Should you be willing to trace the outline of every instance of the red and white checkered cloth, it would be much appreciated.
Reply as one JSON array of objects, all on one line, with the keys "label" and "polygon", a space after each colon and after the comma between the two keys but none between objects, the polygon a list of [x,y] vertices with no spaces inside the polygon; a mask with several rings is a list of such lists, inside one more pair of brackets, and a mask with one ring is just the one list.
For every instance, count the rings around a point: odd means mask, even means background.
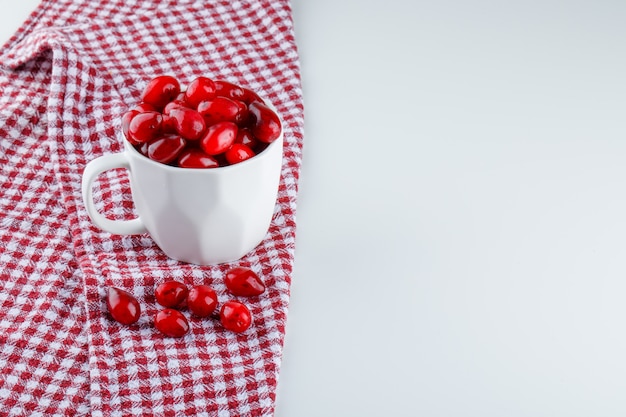
[{"label": "red and white checkered cloth", "polygon": [[[104,416],[150,415],[161,416],[272,416],[288,305],[294,251],[296,194],[303,135],[303,117],[298,58],[288,0],[210,0],[186,1],[122,0],[106,1],[70,0],[45,0],[0,52],[0,336],[0,416],[32,416],[81,415]],[[172,278],[191,285],[203,283],[213,286],[221,302],[228,298],[222,279],[230,265],[202,267],[169,260],[147,235],[115,236],[93,227],[81,203],[81,174],[87,162],[103,154],[122,151],[118,136],[121,114],[136,102],[147,80],[163,73],[177,76],[184,85],[199,75],[228,80],[256,90],[273,102],[284,120],[285,149],[279,196],[269,234],[259,247],[236,264],[252,267],[264,279],[268,289],[263,296],[248,300],[255,324],[244,334],[229,333],[213,320],[189,318],[193,330],[182,339],[166,338],[154,329],[151,318],[158,309],[153,296],[156,285]],[[100,210],[121,219],[134,217],[127,171],[113,170],[102,176],[93,190]],[[109,318],[103,299],[107,285],[127,289],[139,299],[143,310],[138,326],[122,326]]]}]

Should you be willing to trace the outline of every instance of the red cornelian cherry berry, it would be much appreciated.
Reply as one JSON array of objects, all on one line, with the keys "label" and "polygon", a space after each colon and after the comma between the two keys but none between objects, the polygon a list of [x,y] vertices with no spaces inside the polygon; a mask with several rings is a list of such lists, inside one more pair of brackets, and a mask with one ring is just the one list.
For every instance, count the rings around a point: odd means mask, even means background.
[{"label": "red cornelian cherry berry", "polygon": [[141,101],[149,104],[157,109],[161,109],[169,102],[176,98],[180,92],[180,85],[178,81],[175,77],[166,75],[156,77],[149,82],[144,89],[141,96]]},{"label": "red cornelian cherry berry", "polygon": [[138,113],[132,118],[129,124],[128,130],[129,134],[128,139],[132,144],[140,144],[151,140],[158,136],[161,132],[162,116],[159,112],[149,111],[150,112]]},{"label": "red cornelian cherry berry", "polygon": [[237,133],[238,128],[236,124],[232,122],[219,122],[207,128],[205,133],[200,142],[200,146],[204,152],[210,155],[218,155],[223,153],[234,143]]},{"label": "red cornelian cherry berry", "polygon": [[183,149],[185,148],[186,142],[183,138],[176,134],[169,134],[157,138],[149,142],[147,148],[147,154],[149,158],[157,162],[168,164],[176,159]]},{"label": "red cornelian cherry berry", "polygon": [[174,337],[182,337],[189,331],[190,327],[188,320],[180,311],[170,308],[166,308],[157,313],[154,318],[154,325],[159,331],[167,336]]},{"label": "red cornelian cherry berry", "polygon": [[133,117],[140,113],[139,112],[135,110],[130,110],[126,112],[125,112],[122,117],[122,131],[124,135],[124,137],[132,143],[133,139],[130,138],[129,129],[130,123]]},{"label": "red cornelian cherry berry", "polygon": [[176,99],[172,101],[168,103],[167,103],[163,109],[163,114],[167,115],[171,114],[170,113],[173,109],[182,107],[183,108],[189,108],[183,100]]},{"label": "red cornelian cherry berry", "polygon": [[216,168],[220,166],[218,161],[213,157],[207,154],[199,149],[186,149],[182,151],[178,158],[177,163],[178,166],[184,168]]},{"label": "red cornelian cherry berry", "polygon": [[187,299],[187,305],[190,311],[195,315],[199,317],[207,317],[213,313],[217,306],[217,296],[214,290],[210,287],[206,285],[197,285],[190,290]]},{"label": "red cornelian cherry berry", "polygon": [[168,115],[164,114],[162,116],[161,132],[164,134],[177,133],[176,126],[176,120],[172,117]]},{"label": "red cornelian cherry berry", "polygon": [[256,138],[260,141],[267,143],[271,143],[279,137],[281,132],[281,123],[276,113],[263,103],[257,102],[253,102],[248,107],[251,116],[252,122],[251,130],[255,138]]},{"label": "red cornelian cherry berry", "polygon": [[220,310],[220,320],[225,329],[238,333],[241,333],[247,330],[250,326],[252,322],[252,316],[247,306],[240,302],[232,300],[223,304]]},{"label": "red cornelian cherry berry", "polygon": [[232,83],[222,80],[215,80],[214,82],[216,89],[216,96],[226,97],[237,100],[242,100],[247,96],[243,88]]},{"label": "red cornelian cherry berry", "polygon": [[244,116],[247,112],[247,108],[245,104],[226,97],[219,96],[211,100],[201,102],[198,106],[197,111],[203,116],[207,126],[223,121],[237,122],[243,119]]},{"label": "red cornelian cherry berry", "polygon": [[240,143],[245,145],[254,150],[257,148],[259,142],[254,137],[251,132],[249,128],[239,128],[237,136],[234,143]]},{"label": "red cornelian cherry berry", "polygon": [[174,119],[173,123],[176,130],[183,138],[192,141],[199,140],[206,128],[205,120],[202,115],[198,112],[192,109],[182,107],[178,107],[170,110],[169,116]]},{"label": "red cornelian cherry berry", "polygon": [[211,100],[216,96],[216,88],[214,82],[210,78],[204,77],[198,77],[190,83],[185,93],[185,101],[190,108],[196,109],[200,102],[204,101]]},{"label": "red cornelian cherry berry", "polygon": [[248,125],[250,120],[250,115],[247,104],[246,103],[242,101],[234,100],[235,102],[239,107],[239,111],[236,116],[235,119],[235,123],[239,126],[244,127]]},{"label": "red cornelian cherry berry", "polygon": [[141,310],[140,306],[136,298],[128,292],[116,287],[109,287],[107,290],[106,300],[107,308],[113,319],[122,324],[128,325],[133,324],[139,320]]},{"label": "red cornelian cherry berry", "polygon": [[249,268],[243,267],[236,267],[227,271],[224,281],[225,285],[230,293],[236,296],[248,297],[253,296],[257,296],[263,293],[266,288],[263,282],[256,273]]},{"label": "red cornelian cherry berry", "polygon": [[251,158],[255,155],[254,151],[246,145],[239,143],[233,143],[233,145],[226,151],[224,155],[227,162],[231,165],[244,161]]},{"label": "red cornelian cherry berry", "polygon": [[153,111],[157,111],[159,110],[152,105],[148,103],[142,102],[135,106],[133,110],[135,110],[141,113],[144,112]]},{"label": "red cornelian cherry berry", "polygon": [[188,289],[183,283],[176,281],[166,281],[157,286],[155,293],[155,300],[161,305],[165,307],[175,308],[181,306],[188,296]]},{"label": "red cornelian cherry berry", "polygon": [[148,147],[149,143],[145,142],[147,143],[145,143],[138,145],[135,146],[135,149],[143,155],[149,158],[148,153]]},{"label": "red cornelian cherry berry", "polygon": [[242,101],[249,105],[250,104],[254,102],[257,102],[264,103],[264,100],[257,94],[253,91],[249,89],[245,88],[243,88],[244,92],[244,96],[242,99]]}]

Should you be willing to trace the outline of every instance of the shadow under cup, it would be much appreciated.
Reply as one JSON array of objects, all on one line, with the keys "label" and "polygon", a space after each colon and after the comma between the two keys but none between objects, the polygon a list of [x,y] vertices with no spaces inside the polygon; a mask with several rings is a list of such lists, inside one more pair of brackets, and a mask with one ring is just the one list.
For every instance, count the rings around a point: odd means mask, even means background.
[{"label": "shadow under cup", "polygon": [[[177,260],[201,265],[216,264],[238,260],[257,246],[267,234],[273,215],[278,191],[282,164],[283,136],[282,131],[280,136],[260,153],[249,159],[236,164],[215,168],[183,168],[170,166],[151,160],[140,153],[122,136],[125,152],[101,156],[90,162],[83,173],[83,198],[88,214],[95,225],[106,231],[116,234],[135,234],[148,232],[160,248],[170,257]],[[125,221],[108,219],[96,209],[93,202],[92,183],[100,173],[115,168],[126,168],[129,172],[132,196],[138,215],[136,219]]]}]

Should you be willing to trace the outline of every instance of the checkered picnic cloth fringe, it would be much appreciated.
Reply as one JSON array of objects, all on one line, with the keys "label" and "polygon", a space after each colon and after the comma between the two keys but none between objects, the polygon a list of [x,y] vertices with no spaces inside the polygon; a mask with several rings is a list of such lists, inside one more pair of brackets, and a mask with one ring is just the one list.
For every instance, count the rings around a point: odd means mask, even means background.
[{"label": "checkered picnic cloth fringe", "polygon": [[[92,415],[97,416],[155,415],[160,416],[268,416],[273,414],[288,303],[294,253],[296,196],[303,136],[303,114],[298,57],[288,0],[213,0],[183,1],[126,0],[100,1],[76,0],[44,0],[0,52],[0,329],[0,416]],[[121,113],[138,102],[139,94],[149,79],[160,74],[174,75],[185,85],[199,75],[230,81],[260,92],[276,106],[284,121],[285,148],[279,194],[270,230],[262,244],[235,264],[203,266],[180,263],[166,257],[148,235],[118,236],[101,231],[91,224],[81,201],[81,174],[87,162],[101,155],[123,150],[118,135]],[[213,286],[221,302],[228,298],[223,282],[224,272],[236,264],[253,268],[264,280],[268,289],[263,296],[246,300],[253,314],[254,324],[245,334],[228,333],[215,320],[190,318],[191,332],[181,339],[166,338],[154,329],[151,318],[158,309],[153,296],[155,287],[164,280],[176,279],[190,286],[201,283]],[[121,219],[135,218],[127,171],[114,170],[102,175],[93,190],[98,209]],[[142,305],[142,317],[136,326],[121,326],[108,316],[103,299],[107,286],[118,286],[134,294]]]}]

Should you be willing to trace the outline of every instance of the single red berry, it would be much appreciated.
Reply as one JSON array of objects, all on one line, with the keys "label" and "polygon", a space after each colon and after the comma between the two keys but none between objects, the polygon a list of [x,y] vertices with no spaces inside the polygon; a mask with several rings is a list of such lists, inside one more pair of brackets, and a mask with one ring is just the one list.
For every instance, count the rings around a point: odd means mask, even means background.
[{"label": "single red berry", "polygon": [[149,143],[147,142],[142,144],[136,145],[134,146],[137,151],[143,155],[149,158],[148,151],[148,147]]},{"label": "single red berry", "polygon": [[159,110],[152,105],[148,103],[142,102],[135,106],[134,109],[135,110],[141,113],[144,112],[153,111],[157,111]]},{"label": "single red berry", "polygon": [[162,136],[153,140],[148,144],[147,151],[148,157],[153,160],[164,164],[168,164],[176,159],[186,145],[186,141],[181,137],[175,134],[171,134]]},{"label": "single red berry", "polygon": [[168,115],[164,114],[162,116],[161,133],[166,134],[178,133],[176,129],[176,120],[172,117]]},{"label": "single red berry", "polygon": [[182,337],[189,331],[190,327],[187,318],[179,311],[171,308],[167,308],[160,311],[155,315],[154,324],[159,331],[167,336],[174,337]]},{"label": "single red berry", "polygon": [[238,333],[244,332],[246,330],[250,327],[252,320],[251,314],[247,306],[240,302],[232,300],[223,304],[220,311],[220,320],[223,326],[228,330]]},{"label": "single red berry", "polygon": [[237,100],[243,100],[246,96],[245,90],[241,87],[229,82],[221,80],[215,80],[214,83],[216,90],[216,96],[226,97]]},{"label": "single red berry", "polygon": [[177,132],[185,139],[193,141],[200,139],[205,130],[205,121],[202,115],[195,110],[183,107],[175,107],[170,110],[169,115],[174,120],[173,124]]},{"label": "single red berry", "polygon": [[243,120],[245,115],[247,115],[247,108],[245,103],[225,97],[218,96],[213,99],[199,103],[197,110],[204,118],[206,125],[209,126],[222,121],[229,121],[237,123]]},{"label": "single red berry", "polygon": [[210,155],[219,155],[226,151],[234,142],[237,135],[238,126],[232,122],[219,122],[207,128],[205,133],[200,142],[200,146],[204,152]]},{"label": "single red berry", "polygon": [[250,114],[246,103],[242,101],[234,100],[235,102],[238,106],[239,107],[239,111],[236,116],[234,122],[239,126],[244,127],[249,125],[250,118]]},{"label": "single red berry", "polygon": [[133,295],[121,289],[114,287],[109,287],[107,291],[106,302],[109,312],[113,318],[115,320],[122,324],[129,325],[138,321],[141,309],[139,303]]},{"label": "single red berry", "polygon": [[186,104],[183,100],[174,99],[174,100],[166,104],[164,108],[163,109],[163,114],[168,115],[169,115],[172,109],[177,108],[183,107],[184,108],[188,108]]},{"label": "single red berry", "polygon": [[155,296],[156,300],[161,306],[174,308],[178,307],[186,300],[188,293],[188,289],[183,283],[176,281],[167,281],[160,284],[155,291]]},{"label": "single red berry", "polygon": [[224,155],[227,162],[231,165],[244,161],[251,158],[255,155],[254,151],[246,145],[239,143],[233,143],[233,145],[226,151]]},{"label": "single red berry", "polygon": [[185,93],[185,101],[190,108],[196,109],[199,103],[203,101],[212,100],[215,96],[216,89],[214,82],[210,78],[204,77],[198,77],[190,83]]},{"label": "single red berry", "polygon": [[192,288],[189,292],[187,299],[187,303],[188,307],[193,314],[200,317],[206,317],[213,313],[217,305],[217,296],[214,290],[210,287],[206,285],[199,285]]},{"label": "single red berry", "polygon": [[251,117],[252,127],[251,125],[251,130],[255,138],[256,138],[260,141],[267,143],[271,143],[279,137],[281,132],[281,123],[276,113],[264,104],[257,102],[253,102],[248,107]]},{"label": "single red berry", "polygon": [[251,149],[255,150],[260,142],[256,139],[255,139],[252,133],[249,128],[239,128],[237,136],[234,143],[239,143],[243,144],[247,146]]},{"label": "single red berry", "polygon": [[196,149],[190,148],[182,151],[178,158],[177,163],[178,166],[184,168],[215,168],[219,167],[219,162],[213,157],[207,154],[200,149]]},{"label": "single red berry", "polygon": [[126,112],[125,112],[122,117],[122,131],[124,135],[124,137],[132,143],[135,141],[131,138],[129,132],[130,123],[134,116],[135,116],[140,113],[136,110],[130,110]]},{"label": "single red berry", "polygon": [[256,296],[261,294],[266,290],[264,283],[255,272],[248,268],[242,267],[236,267],[227,271],[224,282],[229,292],[234,295],[246,297],[251,296]]},{"label": "single red berry", "polygon": [[262,98],[257,94],[253,91],[249,89],[243,88],[244,92],[244,96],[241,100],[245,102],[246,104],[250,104],[253,102],[258,102],[262,103],[264,102]]},{"label": "single red berry", "polygon": [[137,144],[144,143],[153,139],[161,133],[162,115],[158,112],[150,111],[149,112],[139,113],[134,116],[130,121],[128,129],[129,135],[128,139],[130,143]]},{"label": "single red berry", "polygon": [[151,80],[146,86],[141,95],[141,101],[149,104],[153,106],[157,109],[161,109],[169,102],[176,98],[180,92],[180,85],[177,79],[168,75],[162,75],[164,76],[159,76]]}]

